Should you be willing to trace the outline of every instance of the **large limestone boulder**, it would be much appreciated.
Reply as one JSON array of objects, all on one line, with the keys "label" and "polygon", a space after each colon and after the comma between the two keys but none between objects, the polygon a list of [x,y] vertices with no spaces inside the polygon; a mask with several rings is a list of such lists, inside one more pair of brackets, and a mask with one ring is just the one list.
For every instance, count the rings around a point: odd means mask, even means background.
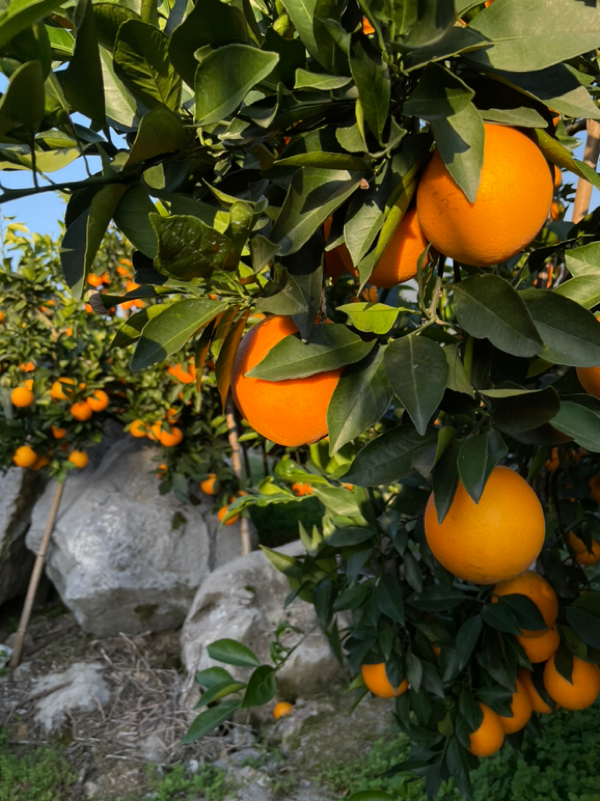
[{"label": "large limestone boulder", "polygon": [[[167,629],[181,625],[197,589],[213,569],[240,554],[240,539],[238,526],[220,528],[208,503],[182,504],[171,494],[160,496],[156,474],[156,448],[127,437],[92,452],[90,466],[84,471],[73,471],[67,480],[47,558],[47,574],[57,588],[65,605],[71,610],[84,630],[99,636]],[[27,546],[35,551],[41,539],[55,488],[52,483],[34,508]]]},{"label": "large limestone boulder", "polygon": [[[285,665],[276,675],[280,694],[292,697],[314,693],[329,686],[346,673],[332,652],[327,639],[319,627],[314,607],[297,598],[284,610],[284,601],[291,590],[286,577],[274,569],[261,550],[228,563],[213,572],[203,583],[195,597],[182,630],[182,660],[192,676],[197,671],[219,664],[211,659],[206,648],[211,642],[223,638],[236,639],[251,649],[263,663],[271,664],[269,645],[275,638],[275,631],[279,624],[287,622],[300,629],[307,635]],[[305,551],[299,541],[278,549],[290,555],[297,555]],[[247,679],[249,670],[227,666],[234,675]],[[291,643],[300,638],[294,633]]]},{"label": "large limestone boulder", "polygon": [[38,473],[14,467],[8,470],[4,475],[0,474],[0,604],[25,592],[31,574],[34,558],[25,545],[25,536],[30,524],[32,508],[43,486],[43,481]]}]

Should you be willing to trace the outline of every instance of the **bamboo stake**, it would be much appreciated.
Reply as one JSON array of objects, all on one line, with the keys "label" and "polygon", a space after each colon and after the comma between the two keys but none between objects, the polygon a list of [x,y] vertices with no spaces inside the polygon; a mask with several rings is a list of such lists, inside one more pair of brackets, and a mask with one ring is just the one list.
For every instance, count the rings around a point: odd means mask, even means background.
[{"label": "bamboo stake", "polygon": [[[600,122],[593,120],[587,120],[587,136],[583,161],[595,170],[600,153]],[[574,224],[578,223],[585,217],[588,212],[591,198],[592,188],[591,183],[579,177],[573,208],[573,213],[572,220]]]},{"label": "bamboo stake", "polygon": [[9,664],[11,668],[17,667],[20,662],[24,639],[27,630],[36,594],[43,569],[47,550],[53,530],[65,482],[58,482],[56,490],[48,516],[46,526],[35,561],[17,633],[13,652]]},{"label": "bamboo stake", "polygon": [[[237,433],[237,426],[235,418],[233,402],[229,396],[226,406],[226,418],[228,429],[228,437],[232,452],[232,466],[234,471],[241,484],[243,481],[243,475],[240,452],[241,451]],[[246,517],[242,516],[240,520],[241,548],[241,554],[246,555],[250,553],[251,547],[249,523]]]}]

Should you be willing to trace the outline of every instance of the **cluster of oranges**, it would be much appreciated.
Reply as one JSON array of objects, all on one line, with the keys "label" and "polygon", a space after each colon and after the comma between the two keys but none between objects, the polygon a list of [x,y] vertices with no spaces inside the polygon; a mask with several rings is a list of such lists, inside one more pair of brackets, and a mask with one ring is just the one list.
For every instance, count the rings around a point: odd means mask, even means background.
[{"label": "cluster of oranges", "polygon": [[179,421],[177,410],[171,407],[167,411],[163,419],[150,424],[145,423],[141,418],[136,419],[130,424],[129,431],[132,436],[136,438],[142,438],[146,437],[154,442],[158,442],[166,447],[174,447],[183,441],[183,431],[176,425]]},{"label": "cluster of oranges", "polygon": [[[126,258],[120,258],[116,269],[119,276],[125,278],[125,289],[127,293],[134,291],[139,288],[140,285],[133,281],[133,266],[131,260]],[[101,292],[112,283],[110,272],[106,271],[102,274],[90,273],[87,277],[87,282],[89,286]],[[138,299],[126,301],[120,304],[120,309],[125,311],[134,308],[144,308],[144,300]],[[93,308],[89,303],[85,303],[85,308],[88,313],[93,313]],[[116,308],[110,308],[105,313],[112,314],[116,313]]]},{"label": "cluster of oranges", "polygon": [[[216,474],[210,473],[205,479],[200,482],[200,488],[205,495],[214,496],[220,491],[220,482]],[[229,505],[222,505],[218,510],[217,515],[219,522],[227,526],[231,526],[238,522],[239,515],[234,515],[224,522],[224,520],[229,510]],[[235,496],[229,498],[230,505],[235,500]],[[243,496],[245,492],[239,492],[238,495]]]}]

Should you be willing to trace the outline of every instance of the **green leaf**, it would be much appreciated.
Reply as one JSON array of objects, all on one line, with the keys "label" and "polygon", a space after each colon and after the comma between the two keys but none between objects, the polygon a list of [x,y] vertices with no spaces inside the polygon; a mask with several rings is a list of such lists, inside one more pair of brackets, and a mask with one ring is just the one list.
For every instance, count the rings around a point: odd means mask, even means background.
[{"label": "green leaf", "polygon": [[164,307],[160,304],[154,304],[141,309],[133,314],[124,322],[115,335],[109,347],[109,349],[126,347],[139,339],[143,328],[149,320],[162,312]]},{"label": "green leaf", "polygon": [[137,107],[135,99],[115,73],[111,54],[105,47],[99,47],[105,95],[105,108],[107,117],[127,128],[132,128],[137,114]]},{"label": "green leaf", "polygon": [[[398,165],[399,160],[396,159],[385,165],[369,184],[368,188],[354,194],[350,200],[347,207],[344,226],[344,238],[351,256],[353,264],[358,265],[367,254],[381,229],[384,223],[388,207],[391,203],[390,196],[395,195],[398,190],[398,184],[403,187],[402,178],[399,174]],[[373,262],[377,258],[373,255]]]},{"label": "green leaf", "polygon": [[359,527],[349,527],[345,528],[336,528],[332,534],[325,537],[325,544],[332,547],[337,548],[356,545],[374,539],[374,533],[371,529]]},{"label": "green leaf", "polygon": [[378,421],[386,412],[392,399],[392,389],[387,376],[383,359],[384,349],[373,349],[365,359],[345,369],[336,386],[327,411],[327,423],[331,454],[335,453],[346,443],[359,436]]},{"label": "green leaf", "polygon": [[382,791],[367,790],[355,793],[348,797],[346,801],[393,801],[393,797],[387,793]]},{"label": "green leaf", "polygon": [[580,639],[593,648],[600,650],[600,618],[585,610],[577,607],[574,605],[569,605],[566,610],[566,616],[568,622]]},{"label": "green leaf", "polygon": [[600,274],[596,275],[583,275],[576,277],[561,284],[553,291],[557,294],[566,297],[583,307],[583,308],[590,309],[600,304]]},{"label": "green leaf", "polygon": [[227,681],[233,682],[234,680],[226,669],[219,667],[213,667],[197,672],[195,677],[198,684],[207,689],[209,689],[217,684]]},{"label": "green leaf", "polygon": [[225,638],[216,641],[206,646],[207,651],[211,659],[228,664],[241,667],[258,667],[260,663],[256,656],[249,648],[233,639]]},{"label": "green leaf", "polygon": [[208,734],[228,719],[232,715],[234,711],[240,707],[241,701],[232,699],[221,703],[217,706],[206,710],[202,713],[194,720],[185,736],[179,741],[184,744],[193,742]]},{"label": "green leaf", "polygon": [[54,11],[63,4],[65,0],[11,0],[4,14],[0,14],[0,49],[5,47],[8,43],[22,31],[28,28]]},{"label": "green leaf", "polygon": [[228,306],[225,302],[218,302],[205,299],[186,299],[172,303],[165,307],[161,313],[149,321],[143,330],[132,358],[131,367],[132,371],[141,370],[179,351],[194,333],[199,330]]},{"label": "green leaf", "polygon": [[446,388],[448,373],[448,364],[440,346],[432,340],[415,336],[405,336],[390,343],[386,350],[384,358],[386,370],[391,386],[412,420],[419,434],[424,436],[430,419],[438,407]]},{"label": "green leaf", "polygon": [[374,346],[375,342],[364,342],[358,335],[351,332],[345,325],[335,324],[325,324],[314,327],[308,343],[304,343],[294,335],[287,336],[273,347],[267,354],[247,375],[271,381],[277,381],[292,378],[302,378],[357,362],[366,356]]},{"label": "green leaf", "polygon": [[[318,32],[319,24],[317,18],[322,15],[318,14],[320,0],[281,0],[282,4],[299,36],[310,55],[323,65],[328,67],[327,56],[320,46],[322,39],[322,34]],[[332,46],[334,42],[325,34]],[[326,16],[333,16],[333,13]]]},{"label": "green leaf", "polygon": [[198,709],[233,693],[245,688],[246,684],[242,682],[238,682],[229,678],[213,685],[204,692],[200,698],[199,702],[195,705],[194,709]]},{"label": "green leaf", "polygon": [[413,460],[422,449],[435,443],[437,439],[437,433],[431,433],[425,436],[420,436],[410,424],[404,424],[389,431],[382,436],[370,442],[360,451],[343,479],[353,484],[366,487],[388,484],[410,474],[412,470]]},{"label": "green leaf", "polygon": [[520,0],[498,0],[469,23],[469,28],[479,32],[493,43],[492,47],[470,53],[469,58],[479,64],[513,72],[536,71],[600,47],[600,19],[595,8],[568,0],[529,0],[525,4]]},{"label": "green leaf", "polygon": [[[17,68],[11,76],[8,86],[0,99],[0,137],[15,129],[24,128],[27,138],[31,139],[38,130],[42,122],[45,111],[45,103],[44,80],[42,67],[39,61],[29,61]],[[26,97],[28,102],[23,102]]]},{"label": "green leaf", "polygon": [[535,128],[542,128],[548,125],[547,121],[534,109],[526,107],[520,107],[511,109],[498,109],[494,108],[481,110],[482,118],[486,121],[496,122],[504,125]]},{"label": "green leaf", "polygon": [[297,558],[288,555],[271,549],[261,545],[261,549],[273,567],[284,575],[299,579],[302,578],[302,572],[301,565]]},{"label": "green leaf", "polygon": [[596,188],[600,189],[600,177],[594,168],[581,161],[575,160],[568,149],[552,136],[544,131],[539,129],[533,129],[531,133],[533,137],[547,159],[556,164],[572,172],[579,177],[592,183]]},{"label": "green leaf", "polygon": [[389,574],[384,574],[380,578],[375,591],[375,600],[378,607],[383,613],[402,626],[404,626],[404,607],[401,587],[398,579]]},{"label": "green leaf", "polygon": [[132,9],[112,2],[101,2],[96,3],[92,6],[93,16],[98,43],[112,52],[114,50],[118,29],[122,23],[130,19],[140,19],[139,15]]},{"label": "green leaf", "polygon": [[486,625],[499,631],[519,635],[521,631],[516,618],[511,609],[506,605],[500,604],[501,598],[498,603],[491,603],[484,605],[481,611],[481,616]]},{"label": "green leaf", "polygon": [[382,303],[366,302],[358,302],[342,305],[337,307],[337,311],[342,311],[349,317],[353,326],[361,331],[370,333],[383,334],[387,333],[393,326],[399,315],[404,309],[387,305]]},{"label": "green leaf", "polygon": [[207,125],[222,120],[234,111],[244,99],[251,88],[268,76],[276,66],[279,60],[278,53],[265,52],[244,44],[229,44],[209,53],[201,62],[197,68],[195,78],[195,120],[201,125]]},{"label": "green leaf", "polygon": [[312,167],[306,167],[297,171],[293,178],[286,197],[270,235],[270,240],[280,246],[281,255],[296,253],[325,221],[355,190],[362,179],[362,173],[342,170],[328,170]]},{"label": "green leaf", "polygon": [[115,45],[114,58],[114,68],[117,75],[132,94],[149,109],[162,104],[174,111],[179,108],[181,94],[181,80],[170,63],[168,53],[169,39],[165,34],[150,24],[133,19],[124,22],[119,28]]},{"label": "green leaf", "polygon": [[344,153],[324,152],[308,152],[281,158],[275,162],[275,166],[280,167],[315,167],[320,169],[368,171],[371,167],[364,159]]},{"label": "green leaf", "polygon": [[600,415],[585,406],[562,400],[559,412],[552,419],[552,426],[562,432],[573,438],[577,444],[589,451],[600,452]]},{"label": "green leaf", "polygon": [[591,275],[600,277],[600,243],[594,242],[578,248],[567,250],[565,253],[565,262],[568,270],[576,277]]},{"label": "green leaf", "polygon": [[187,135],[182,121],[178,115],[163,106],[157,106],[144,115],[140,122],[137,134],[126,162],[126,166],[153,159],[157,156],[183,149],[187,143]]},{"label": "green leaf", "polygon": [[174,215],[167,217],[152,213],[150,220],[158,241],[158,268],[163,274],[186,281],[196,278],[208,278],[215,269],[230,270],[238,266],[237,249],[230,238],[207,225],[197,217]]},{"label": "green leaf", "polygon": [[454,285],[455,310],[459,323],[468,333],[477,338],[488,338],[493,345],[499,349],[517,356],[528,357],[542,352],[542,340],[522,299],[522,293],[517,293],[505,279],[492,275],[474,275]]},{"label": "green leaf", "polygon": [[[492,401],[492,418],[499,429],[514,436],[530,431],[552,420],[559,409],[560,401],[557,392],[550,386],[540,390],[522,390],[508,397]],[[481,391],[485,395],[490,396],[493,391]]]},{"label": "green leaf", "polygon": [[387,121],[391,92],[391,84],[386,63],[379,64],[365,51],[360,41],[356,41],[352,48],[350,56],[350,66],[364,115],[365,121],[379,142],[383,144],[382,136],[384,127]]},{"label": "green leaf", "polygon": [[105,124],[105,100],[103,78],[92,4],[91,0],[79,0],[76,11],[76,23],[77,31],[73,56],[66,70],[57,73],[66,98],[72,108],[89,118],[100,127]]},{"label": "green leaf", "polygon": [[461,670],[466,666],[477,643],[483,628],[483,623],[480,615],[476,615],[465,622],[460,628],[456,636],[456,650],[459,657]]},{"label": "green leaf", "polygon": [[520,294],[546,348],[540,355],[547,361],[559,364],[583,367],[600,365],[600,327],[594,315],[570,299],[549,290],[532,290],[524,290]]},{"label": "green leaf", "polygon": [[416,86],[407,99],[404,105],[403,113],[431,121],[435,119],[450,117],[465,109],[473,98],[475,93],[461,79],[444,67],[433,64],[429,64],[423,71]]},{"label": "green leaf", "polygon": [[443,351],[447,361],[449,370],[447,384],[448,388],[454,391],[463,393],[473,397],[474,391],[468,378],[463,364],[458,353],[458,345],[445,345]]},{"label": "green leaf", "polygon": [[239,344],[242,338],[247,320],[250,314],[250,309],[246,308],[235,322],[230,328],[219,351],[215,370],[217,385],[221,399],[222,406],[225,407],[225,405],[230,386],[232,373]]},{"label": "green leaf", "polygon": [[415,592],[408,598],[408,603],[418,609],[435,612],[438,611],[446,611],[455,607],[465,602],[468,597],[462,592],[451,587],[447,587],[440,585],[429,585],[420,592]]},{"label": "green leaf", "polygon": [[480,500],[488,478],[498,462],[508,454],[508,448],[500,436],[495,431],[489,431],[482,435],[471,436],[463,442],[458,455],[457,465],[460,478],[468,493],[476,505]]},{"label": "green leaf", "polygon": [[457,461],[461,445],[454,440],[444,452],[435,466],[432,479],[435,506],[438,520],[441,524],[447,514],[452,503],[458,484],[459,477]]},{"label": "green leaf", "polygon": [[352,77],[337,76],[325,74],[317,74],[301,68],[298,68],[295,73],[295,89],[308,88],[323,91],[329,91],[341,88],[351,82]]},{"label": "green leaf", "polygon": [[470,101],[461,111],[445,118],[440,116],[432,119],[431,124],[437,148],[443,161],[451,176],[470,202],[474,202],[477,195],[483,161],[485,134],[483,120],[480,113]]},{"label": "green leaf", "polygon": [[499,602],[509,607],[513,613],[519,625],[522,629],[541,632],[546,630],[547,626],[543,617],[537,605],[528,597],[521,594],[516,593],[511,595],[504,595],[500,597]]},{"label": "green leaf", "polygon": [[157,255],[157,243],[155,234],[150,221],[150,215],[156,212],[156,208],[142,185],[138,184],[127,191],[120,201],[115,211],[114,218],[115,224],[136,249],[152,259]]},{"label": "green leaf", "polygon": [[269,702],[275,695],[277,688],[275,680],[275,669],[267,665],[263,665],[255,669],[250,677],[246,691],[241,704],[242,709],[256,706],[260,706]]},{"label": "green leaf", "polygon": [[470,778],[470,773],[471,767],[466,749],[460,744],[457,737],[453,736],[450,740],[446,754],[446,764],[451,775],[459,791],[468,801],[472,801],[472,790]]},{"label": "green leaf", "polygon": [[217,47],[234,42],[248,43],[248,33],[246,21],[242,12],[232,4],[227,4],[217,0],[203,0],[194,5],[184,21],[171,34],[169,46],[169,55],[171,62],[178,73],[190,87],[194,88],[195,76],[198,63],[194,55],[196,51],[207,45]]}]

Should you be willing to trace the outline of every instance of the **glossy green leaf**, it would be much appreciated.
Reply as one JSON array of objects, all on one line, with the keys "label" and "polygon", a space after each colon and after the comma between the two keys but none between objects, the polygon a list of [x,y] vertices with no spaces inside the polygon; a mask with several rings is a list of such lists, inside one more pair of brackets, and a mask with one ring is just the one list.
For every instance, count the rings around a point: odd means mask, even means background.
[{"label": "glossy green leaf", "polygon": [[250,309],[245,309],[231,326],[226,336],[220,349],[216,364],[215,370],[217,385],[221,399],[222,406],[225,407],[226,400],[230,386],[232,373],[239,344],[243,336],[246,323],[250,313]]},{"label": "glossy green leaf", "polygon": [[93,16],[98,43],[112,52],[115,46],[118,30],[121,24],[130,19],[140,19],[139,15],[133,10],[125,6],[112,2],[99,2],[92,5]]},{"label": "glossy green leaf", "polygon": [[230,677],[229,679],[216,683],[205,691],[200,698],[199,702],[195,705],[194,709],[199,709],[226,696],[239,691],[246,687],[246,683],[234,681]]},{"label": "glossy green leaf", "polygon": [[501,603],[502,599],[497,603],[491,603],[484,605],[481,611],[481,616],[484,622],[493,629],[511,634],[520,635],[520,629],[515,616],[509,606]]},{"label": "glossy green leaf", "polygon": [[468,378],[463,364],[458,353],[458,345],[446,345],[443,349],[444,354],[448,363],[448,379],[447,384],[448,388],[454,391],[463,393],[473,397],[474,391]]},{"label": "glossy green leaf", "polygon": [[496,122],[504,125],[533,128],[544,128],[549,124],[535,109],[524,107],[509,109],[498,109],[494,108],[481,110],[482,118],[486,121]]},{"label": "glossy green leaf", "polygon": [[475,647],[478,641],[483,628],[482,618],[477,615],[465,621],[457,632],[456,641],[456,650],[459,657],[461,670],[466,666]]},{"label": "glossy green leaf", "polygon": [[295,89],[309,88],[324,91],[329,91],[341,88],[351,82],[352,78],[348,77],[314,73],[304,69],[298,68],[295,74]]},{"label": "glossy green leaf", "polygon": [[211,659],[231,665],[242,667],[257,667],[261,664],[254,653],[246,646],[232,639],[224,638],[213,642],[205,647]]},{"label": "glossy green leaf", "polygon": [[224,701],[216,706],[206,710],[199,715],[193,722],[185,735],[181,740],[182,744],[190,743],[195,741],[210,733],[224,722],[240,707],[241,701],[232,699],[233,700]]},{"label": "glossy green leaf", "polygon": [[189,140],[182,121],[178,115],[163,106],[157,106],[144,115],[140,122],[136,137],[131,148],[126,164],[129,165],[153,159],[157,156],[183,149]]},{"label": "glossy green leaf", "polygon": [[302,578],[302,570],[301,565],[297,558],[293,557],[281,552],[276,551],[261,545],[261,549],[273,567],[277,570],[285,575],[295,578]]},{"label": "glossy green leaf", "polygon": [[325,538],[325,544],[331,547],[339,548],[343,547],[352,546],[374,539],[374,533],[371,529],[359,527],[350,527],[346,528],[336,528],[333,533]]},{"label": "glossy green leaf", "polygon": [[600,243],[593,242],[583,246],[565,251],[565,262],[568,270],[576,277],[591,275],[600,277]]},{"label": "glossy green leaf", "polygon": [[452,72],[444,67],[433,64],[429,64],[423,71],[415,88],[408,97],[403,109],[406,114],[428,120],[451,117],[467,107],[474,96],[474,91]]},{"label": "glossy green leaf", "polygon": [[506,398],[492,400],[492,417],[497,427],[502,431],[515,436],[530,431],[552,420],[559,409],[560,401],[557,393],[553,387],[547,387],[541,390],[524,391]]},{"label": "glossy green leaf", "polygon": [[263,665],[255,669],[250,677],[246,691],[241,704],[241,709],[257,706],[261,706],[269,702],[275,695],[277,688],[275,680],[275,672],[273,667],[267,665]]},{"label": "glossy green leaf", "polygon": [[366,172],[370,169],[370,165],[364,159],[344,153],[318,152],[307,152],[277,159],[275,167],[315,167],[320,169],[343,170],[357,170]]},{"label": "glossy green leaf", "polygon": [[136,185],[127,191],[120,201],[115,211],[114,218],[115,224],[136,249],[152,259],[157,255],[157,240],[150,221],[150,215],[156,213],[156,208],[144,188],[140,185]]},{"label": "glossy green leaf", "polygon": [[342,311],[349,317],[353,326],[361,331],[369,333],[384,334],[388,332],[393,326],[403,309],[376,302],[357,302],[343,305],[337,307],[337,311]]},{"label": "glossy green leaf", "polygon": [[582,405],[562,400],[559,412],[552,419],[552,426],[558,430],[573,438],[577,444],[589,451],[600,452],[600,415],[588,408]]},{"label": "glossy green leaf", "polygon": [[204,688],[209,689],[217,684],[227,681],[233,682],[235,680],[226,669],[219,667],[213,667],[197,672],[195,677],[198,684]]},{"label": "glossy green leaf", "polygon": [[[0,99],[0,137],[15,129],[23,128],[28,139],[36,133],[41,125],[45,110],[44,80],[42,67],[39,61],[29,61],[17,68],[11,76],[8,86]],[[28,102],[23,102],[26,97]]]},{"label": "glossy green leaf", "polygon": [[384,358],[388,378],[395,393],[411,418],[419,434],[424,435],[431,417],[438,407],[446,388],[448,375],[448,364],[442,350],[438,344],[424,337],[406,336],[391,342],[386,350]]},{"label": "glossy green leaf", "polygon": [[322,64],[326,65],[327,60],[321,51],[320,44],[321,35],[317,33],[318,25],[317,17],[322,16],[318,13],[319,0],[281,0],[282,4],[299,36],[302,42],[310,54],[314,58]]},{"label": "glossy green leaf", "polygon": [[0,14],[0,48],[2,48],[21,32],[54,11],[63,4],[65,0],[10,0],[4,14]]},{"label": "glossy green leaf", "polygon": [[352,259],[353,264],[358,265],[369,251],[384,223],[390,196],[396,190],[399,179],[397,167],[399,162],[392,160],[389,165],[385,165],[369,184],[368,188],[354,194],[349,201],[345,217],[344,230],[344,238]]},{"label": "glossy green leaf", "polygon": [[143,330],[132,358],[131,367],[132,371],[141,370],[177,352],[183,347],[190,337],[226,308],[227,303],[201,299],[185,299],[173,303],[165,307],[161,313],[149,321]]},{"label": "glossy green leaf", "polygon": [[241,103],[251,88],[269,75],[278,63],[279,57],[276,53],[264,52],[245,44],[229,44],[209,53],[201,62],[197,68],[195,78],[195,120],[203,126],[222,120],[234,111]]},{"label": "glossy green leaf", "polygon": [[474,275],[462,281],[454,286],[455,309],[459,323],[468,333],[477,338],[488,338],[492,344],[501,350],[518,356],[527,357],[539,354],[543,350],[542,340],[522,299],[522,293],[517,293],[505,279],[492,275]]},{"label": "glossy green leaf", "polygon": [[445,118],[441,117],[432,118],[431,125],[439,153],[451,176],[470,202],[474,202],[477,195],[483,161],[485,131],[481,114],[470,101],[461,111]]},{"label": "glossy green leaf", "polygon": [[384,574],[380,578],[375,591],[375,599],[378,607],[383,613],[402,626],[404,625],[404,608],[402,590],[398,579],[390,574]]},{"label": "glossy green leaf", "polygon": [[470,497],[477,504],[482,496],[487,480],[499,461],[508,454],[508,448],[500,436],[495,431],[489,431],[484,434],[472,436],[465,440],[461,446],[457,461],[459,476]]},{"label": "glossy green leaf", "polygon": [[379,142],[382,143],[383,130],[387,120],[391,93],[391,84],[386,64],[378,64],[364,49],[359,40],[352,47],[350,58],[350,66],[359,96],[366,123]]},{"label": "glossy green leaf", "polygon": [[99,50],[105,95],[105,111],[108,118],[128,128],[132,127],[137,114],[137,107],[135,99],[123,83],[117,76],[115,72],[111,54],[106,48],[100,46]]},{"label": "glossy green leaf", "polygon": [[161,304],[153,304],[137,311],[133,314],[124,322],[115,335],[109,347],[109,349],[126,347],[138,340],[141,335],[141,331],[149,320],[162,312],[163,308]]},{"label": "glossy green leaf", "polygon": [[514,594],[501,596],[499,602],[509,607],[514,615],[519,625],[522,629],[541,632],[547,630],[547,625],[537,605],[529,597],[516,593]]},{"label": "glossy green leaf", "polygon": [[364,342],[358,335],[351,332],[346,326],[337,324],[315,326],[307,345],[294,335],[287,336],[273,347],[268,353],[247,375],[272,381],[284,380],[290,378],[302,378],[358,362],[368,354],[374,346],[375,342]]},{"label": "glossy green leaf", "polygon": [[66,98],[73,109],[89,118],[99,126],[105,125],[105,100],[102,70],[91,0],[79,0],[76,12],[76,22],[77,30],[73,55],[66,70],[59,72],[58,76]]},{"label": "glossy green leaf", "polygon": [[417,608],[426,611],[446,611],[464,603],[468,597],[462,592],[451,587],[447,587],[439,585],[429,585],[420,592],[415,592],[408,598],[408,603]]},{"label": "glossy green leaf", "polygon": [[600,189],[600,177],[596,171],[584,162],[574,159],[569,150],[557,140],[545,131],[538,129],[533,129],[532,134],[536,142],[548,160],[572,172],[579,177],[592,183],[596,188]]},{"label": "glossy green leaf", "polygon": [[568,298],[586,309],[590,309],[600,304],[600,274],[595,275],[583,275],[576,277],[561,284],[554,290],[555,293]]},{"label": "glossy green leaf", "polygon": [[459,479],[457,462],[461,447],[460,443],[454,441],[450,445],[444,452],[434,468],[432,480],[435,507],[438,520],[441,524],[447,514],[452,503],[458,484]]},{"label": "glossy green leaf", "polygon": [[158,268],[163,274],[183,280],[190,280],[201,277],[208,278],[215,269],[228,270],[234,269],[237,264],[237,249],[231,239],[195,217],[175,215],[168,217],[152,214],[150,218],[158,243]]}]

